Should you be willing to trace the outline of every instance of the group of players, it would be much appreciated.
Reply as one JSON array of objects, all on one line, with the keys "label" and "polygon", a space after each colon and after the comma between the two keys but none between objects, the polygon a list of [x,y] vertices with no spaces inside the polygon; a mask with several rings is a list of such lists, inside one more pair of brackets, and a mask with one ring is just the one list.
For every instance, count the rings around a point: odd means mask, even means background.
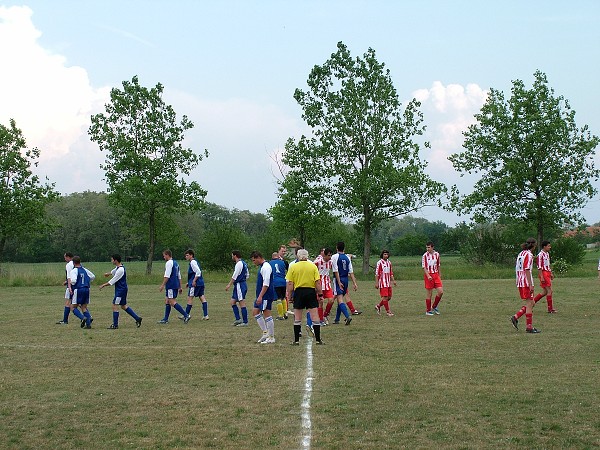
[{"label": "group of players", "polygon": [[[345,325],[350,325],[353,315],[362,314],[354,306],[349,296],[350,281],[354,290],[358,288],[350,258],[345,252],[345,242],[337,242],[336,253],[324,247],[314,261],[308,261],[308,252],[302,249],[296,250],[296,259],[289,264],[285,259],[287,248],[283,244],[268,262],[259,251],[254,251],[250,257],[257,270],[256,293],[252,308],[252,314],[262,333],[258,343],[270,344],[275,342],[274,318],[271,312],[273,303],[276,303],[277,320],[287,320],[289,315],[294,315],[295,344],[299,341],[296,331],[301,335],[301,311],[307,309],[307,332],[321,343],[319,327],[328,325],[332,307],[337,301],[337,308],[333,324],[339,324],[343,314]],[[538,255],[534,258],[533,251],[538,243],[531,237],[523,245],[516,262],[516,282],[524,306],[510,318],[512,324],[518,331],[518,319],[526,315],[526,333],[540,333],[533,325],[532,309],[539,300],[546,296],[549,314],[558,312],[553,308],[552,287],[553,274],[550,265],[550,241],[543,241]],[[165,315],[158,323],[164,325],[168,324],[172,308],[176,310],[185,325],[190,321],[194,297],[201,300],[204,320],[208,320],[208,304],[204,292],[205,286],[201,267],[195,257],[194,250],[185,251],[185,259],[189,262],[187,278],[187,304],[185,310],[177,301],[178,294],[183,292],[180,267],[169,249],[164,251],[165,271],[159,291],[165,291]],[[56,324],[67,324],[71,313],[80,320],[82,328],[90,328],[93,320],[88,307],[90,285],[96,276],[81,264],[81,258],[65,252],[64,258],[66,263],[64,318]],[[431,316],[441,314],[438,308],[444,292],[440,272],[440,255],[434,248],[433,242],[427,242],[421,265],[426,289],[425,314]],[[248,312],[245,300],[248,288],[249,269],[240,252],[235,250],[230,253],[235,264],[233,273],[225,291],[232,288],[231,303],[235,326],[248,326]],[[113,321],[109,329],[119,329],[119,307],[134,319],[138,328],[143,321],[127,303],[128,290],[126,272],[119,254],[114,254],[110,259],[115,268],[103,276],[112,278],[99,287],[115,286],[115,293],[112,303]],[[378,315],[384,310],[387,316],[394,316],[389,303],[392,297],[392,285],[396,287],[389,251],[383,250],[375,268],[375,287],[379,290],[380,302],[374,306]],[[536,260],[542,292],[535,296],[532,269],[534,259]],[[297,294],[300,290],[302,300],[298,301]],[[290,270],[301,261],[297,269]],[[294,311],[287,310],[292,304]],[[436,294],[432,301],[434,289]]]}]

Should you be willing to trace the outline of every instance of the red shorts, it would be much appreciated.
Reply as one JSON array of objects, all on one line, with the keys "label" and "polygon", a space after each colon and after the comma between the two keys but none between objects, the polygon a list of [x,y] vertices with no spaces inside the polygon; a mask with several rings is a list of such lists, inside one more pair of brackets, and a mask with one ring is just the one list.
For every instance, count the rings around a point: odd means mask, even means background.
[{"label": "red shorts", "polygon": [[433,273],[429,275],[433,278],[430,281],[426,275],[424,275],[425,290],[426,289],[430,289],[439,288],[443,287],[441,279],[439,273]]},{"label": "red shorts", "polygon": [[518,288],[519,290],[520,296],[522,300],[532,300],[533,298],[534,293],[534,289],[530,287],[520,287]]},{"label": "red shorts", "polygon": [[391,298],[392,296],[392,287],[384,287],[379,289],[381,298],[382,297],[386,297]]},{"label": "red shorts", "polygon": [[324,290],[322,291],[324,300],[325,299],[330,299],[334,298],[333,291],[332,289],[327,289],[329,290]]},{"label": "red shorts", "polygon": [[552,282],[551,273],[550,271],[542,271],[540,282],[540,286],[543,288],[552,286]]}]

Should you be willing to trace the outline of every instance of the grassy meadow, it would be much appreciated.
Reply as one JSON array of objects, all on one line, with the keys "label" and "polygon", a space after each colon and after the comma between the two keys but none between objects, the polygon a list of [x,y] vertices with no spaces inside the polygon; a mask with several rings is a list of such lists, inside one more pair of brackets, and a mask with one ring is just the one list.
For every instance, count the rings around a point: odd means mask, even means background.
[{"label": "grassy meadow", "polygon": [[[531,336],[512,328],[508,317],[521,305],[512,278],[491,280],[451,278],[447,267],[441,316],[424,316],[424,289],[417,275],[401,276],[391,304],[396,317],[376,316],[377,292],[371,280],[361,280],[352,301],[365,312],[349,325],[329,325],[322,330],[326,346],[313,346],[312,449],[448,448],[595,448],[600,446],[600,333],[599,282],[593,265],[588,277],[555,279],[555,315],[546,314],[543,300],[534,311],[534,324],[543,333]],[[195,305],[188,326],[174,318],[165,327],[156,323],[163,315],[164,297],[157,289],[163,264],[156,263],[153,284],[132,284],[128,302],[145,319],[139,330],[132,319],[122,311],[119,330],[106,330],[111,321],[112,288],[93,289],[91,310],[95,319],[92,330],[82,330],[75,318],[67,327],[53,324],[62,317],[61,265],[33,265],[36,276],[49,276],[54,285],[26,281],[0,288],[2,338],[0,347],[0,447],[14,449],[53,448],[151,448],[287,449],[302,448],[301,407],[306,377],[306,342],[291,348],[292,321],[276,321],[276,344],[256,345],[260,332],[252,319],[248,328],[231,327],[233,317],[224,287],[229,273],[209,275],[206,292],[211,320],[201,321],[201,305]],[[111,267],[109,263],[89,263],[89,267],[99,276]],[[129,276],[135,280],[137,264],[127,264]],[[397,264],[408,274],[412,268],[399,260]]]}]

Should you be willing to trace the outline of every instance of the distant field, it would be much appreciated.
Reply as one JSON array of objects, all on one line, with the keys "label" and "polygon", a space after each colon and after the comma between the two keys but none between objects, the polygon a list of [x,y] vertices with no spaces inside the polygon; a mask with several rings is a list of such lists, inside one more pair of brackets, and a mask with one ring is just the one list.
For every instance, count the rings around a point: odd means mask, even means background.
[{"label": "distant field", "polygon": [[[440,316],[425,317],[422,282],[400,281],[391,304],[396,317],[377,316],[373,308],[378,296],[371,282],[361,281],[352,300],[365,312],[348,326],[334,325],[323,328],[324,347],[313,346],[313,390],[310,404],[312,449],[448,448],[594,448],[600,446],[600,395],[598,371],[600,364],[600,314],[598,306],[599,280],[591,278],[556,279],[555,306],[560,313],[548,316],[542,303],[535,310],[534,325],[543,331],[537,336],[514,330],[507,318],[520,305],[513,280],[447,280]],[[132,319],[122,312],[120,330],[110,330],[112,289],[93,290],[91,309],[95,319],[92,330],[81,330],[76,320],[66,327],[53,324],[62,316],[62,286],[5,287],[0,290],[2,340],[0,344],[0,448],[18,449],[65,448],[143,448],[302,449],[301,405],[306,381],[306,337],[300,347],[291,347],[292,321],[276,322],[276,344],[265,347],[255,343],[260,333],[252,320],[250,328],[234,328],[224,280],[207,284],[211,320],[201,321],[198,304],[192,312],[194,317],[187,326],[174,318],[166,327],[155,323],[163,314],[163,297],[156,284],[132,286],[129,303],[145,320],[138,330]]]}]

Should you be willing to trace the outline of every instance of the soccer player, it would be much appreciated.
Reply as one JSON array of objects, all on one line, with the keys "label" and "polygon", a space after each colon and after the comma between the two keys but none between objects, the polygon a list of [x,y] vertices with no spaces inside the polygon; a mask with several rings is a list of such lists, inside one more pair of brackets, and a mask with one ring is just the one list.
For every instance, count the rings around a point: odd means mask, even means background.
[{"label": "soccer player", "polygon": [[553,308],[553,299],[552,280],[554,279],[554,275],[551,269],[549,252],[551,248],[551,244],[550,241],[545,240],[541,242],[541,249],[536,259],[537,263],[538,277],[540,281],[540,285],[542,289],[542,293],[537,294],[534,299],[535,304],[546,295],[547,301],[547,309],[548,313],[555,313],[558,311]]},{"label": "soccer player", "polygon": [[64,297],[65,299],[65,303],[63,313],[63,319],[56,322],[56,324],[63,325],[67,325],[69,316],[71,309],[71,294],[68,287],[68,280],[70,273],[74,267],[72,259],[74,255],[67,251],[64,255],[64,261],[66,262],[65,271],[65,279],[62,286],[65,286],[65,293]]},{"label": "soccer player", "polygon": [[339,323],[340,317],[340,313],[343,313],[345,317],[345,325],[350,325],[352,319],[344,300],[349,284],[349,278],[352,279],[354,291],[358,288],[353,271],[351,260],[345,253],[345,243],[341,241],[337,243],[337,253],[332,256],[331,260],[334,277],[334,284],[333,288],[334,294],[338,303],[338,309],[336,313],[336,317],[334,324]]},{"label": "soccer player", "polygon": [[[286,272],[286,274],[289,269],[289,262],[285,259],[287,255],[287,247],[285,244],[281,244],[278,251],[279,257],[284,263]],[[289,306],[286,298],[284,297],[282,301],[283,309],[285,316],[286,320],[288,314],[293,315],[294,313],[295,312],[291,311],[288,310]]]},{"label": "soccer player", "polygon": [[533,327],[532,316],[532,310],[535,304],[533,295],[534,289],[533,277],[531,271],[534,257],[532,252],[536,246],[536,239],[530,238],[521,246],[522,250],[517,257],[515,270],[516,272],[516,284],[519,291],[520,297],[526,304],[514,315],[510,319],[514,328],[518,330],[518,320],[524,313],[526,317],[526,333],[539,333],[540,331]]},{"label": "soccer player", "polygon": [[297,252],[298,261],[291,266],[286,276],[287,284],[287,291],[286,295],[289,300],[294,295],[294,340],[291,345],[299,345],[299,341],[301,330],[303,309],[307,309],[313,322],[312,333],[315,337],[317,344],[323,344],[320,333],[320,324],[318,321],[318,297],[322,299],[323,296],[320,281],[321,277],[316,265],[308,260],[308,251],[301,249]]},{"label": "soccer player", "polygon": [[273,272],[270,264],[264,258],[260,252],[254,251],[251,255],[252,262],[258,267],[257,281],[256,286],[256,299],[254,303],[253,314],[262,332],[262,336],[257,343],[266,344],[275,343],[274,330],[274,321],[271,312],[272,303],[276,298],[273,280]]},{"label": "soccer player", "polygon": [[[235,249],[232,253],[232,259],[235,263],[234,271],[232,275],[231,279],[225,288],[226,292],[233,285],[231,301],[231,305],[235,319],[233,326],[248,326],[248,314],[245,299],[247,292],[247,280],[249,277],[249,272],[247,264],[241,257],[241,252]],[[240,312],[238,306],[238,302],[241,309],[242,316],[240,319]]]},{"label": "soccer player", "polygon": [[[433,242],[430,241],[426,243],[426,251],[422,257],[422,268],[424,272],[424,278],[425,288],[427,293],[426,298],[426,316],[432,316],[435,314],[439,315],[438,305],[443,295],[443,286],[441,278],[440,265],[440,257],[439,252],[435,251]],[[436,295],[432,306],[432,295],[433,289],[436,289]]]},{"label": "soccer player", "polygon": [[176,301],[178,294],[183,292],[181,285],[181,277],[179,265],[173,258],[170,250],[167,249],[163,251],[163,259],[166,261],[165,266],[165,270],[162,284],[158,287],[161,293],[164,289],[166,294],[165,303],[165,313],[163,319],[157,322],[160,324],[168,324],[169,317],[172,309],[173,308],[184,316],[183,322],[187,324],[191,318],[191,317]]},{"label": "soccer player", "polygon": [[320,253],[314,261],[320,275],[320,279],[323,296],[317,298],[319,303],[318,312],[321,326],[325,326],[328,323],[324,312],[323,305],[325,298],[327,301],[327,316],[332,308],[334,298],[330,274],[332,263],[331,265],[332,250],[329,248],[322,248]]},{"label": "soccer player", "polygon": [[[74,266],[69,275],[68,281],[68,288],[71,295],[71,310],[75,316],[81,320],[81,328],[90,329],[93,320],[88,309],[88,305],[90,301],[90,284],[95,279],[95,275],[90,271],[82,266],[80,257],[75,255],[72,260]],[[81,313],[77,308],[81,308]]]},{"label": "soccer player", "polygon": [[122,264],[122,260],[120,254],[113,254],[111,257],[111,261],[115,268],[111,270],[111,272],[104,273],[105,277],[113,276],[110,280],[100,285],[100,289],[110,285],[114,285],[115,289],[114,297],[112,302],[113,322],[107,329],[118,329],[119,325],[119,306],[134,319],[138,328],[141,326],[142,318],[137,315],[132,308],[127,305],[127,300],[128,288],[125,268]]},{"label": "soccer player", "polygon": [[273,252],[271,261],[269,262],[273,271],[273,278],[275,290],[277,297],[277,313],[278,315],[277,320],[282,320],[287,319],[287,306],[283,306],[286,299],[286,272],[287,272],[285,263],[279,256],[279,252]]},{"label": "soccer player", "polygon": [[381,253],[380,258],[376,266],[375,273],[375,288],[379,289],[381,299],[380,303],[375,306],[378,315],[380,314],[381,306],[385,308],[387,316],[394,316],[389,307],[389,300],[391,300],[392,294],[392,290],[391,283],[393,282],[394,286],[398,285],[395,281],[391,263],[389,260],[389,251],[384,249]]},{"label": "soccer player", "polygon": [[[191,315],[191,310],[193,306],[193,300],[195,296],[201,299],[204,320],[209,320],[208,311],[208,304],[204,294],[205,289],[205,285],[200,265],[195,258],[195,254],[192,249],[188,249],[184,255],[185,259],[189,262],[188,273],[188,279],[187,283],[188,293],[186,311],[187,315]],[[185,316],[180,316],[179,319],[183,320]]]}]

